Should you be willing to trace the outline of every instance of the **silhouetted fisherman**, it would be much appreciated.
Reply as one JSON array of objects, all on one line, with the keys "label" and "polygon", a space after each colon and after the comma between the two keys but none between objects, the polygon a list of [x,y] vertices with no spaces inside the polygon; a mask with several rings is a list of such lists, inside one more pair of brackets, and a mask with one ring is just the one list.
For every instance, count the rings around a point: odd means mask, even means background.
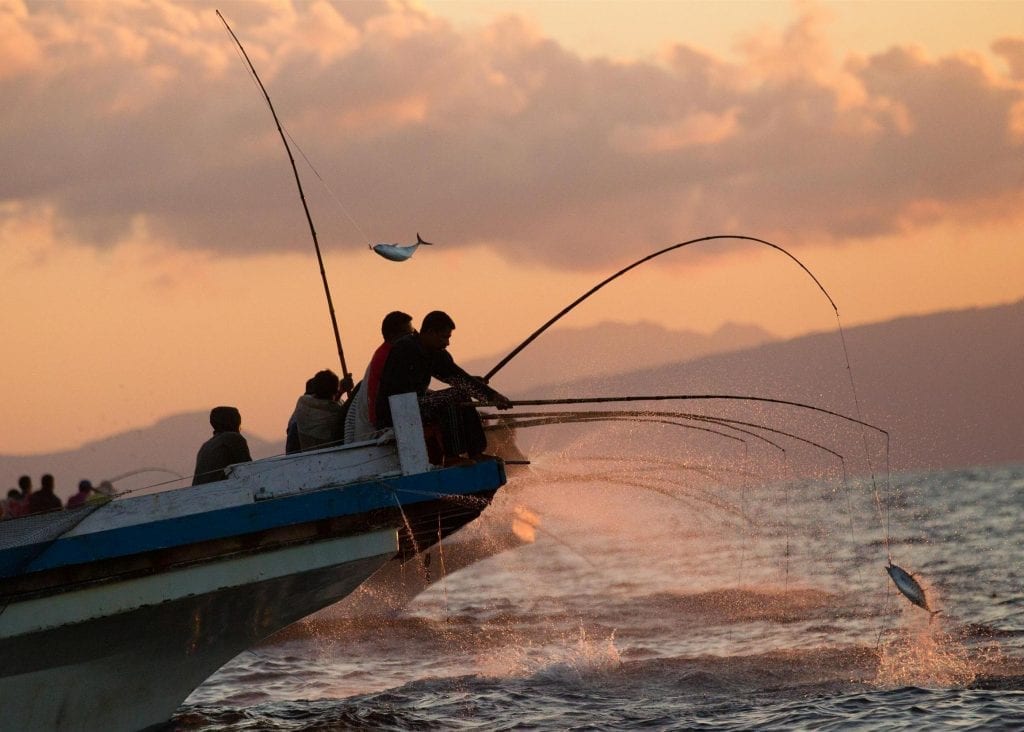
[{"label": "silhouetted fisherman", "polygon": [[8,518],[15,518],[26,515],[28,510],[28,500],[32,493],[32,484],[31,477],[27,475],[21,475],[18,480],[19,492],[17,496],[13,497],[9,494],[8,499],[8,504],[6,513]]},{"label": "silhouetted fisherman", "polygon": [[351,388],[351,384],[344,382],[331,370],[323,370],[314,375],[310,383],[310,393],[305,394],[298,399],[294,413],[300,446],[303,451],[342,443],[344,436],[345,406],[340,403],[341,396],[346,387]]},{"label": "silhouetted fisherman", "polygon": [[400,311],[392,311],[382,319],[381,330],[383,342],[375,351],[366,370],[363,380],[357,385],[351,399],[345,423],[345,443],[369,440],[376,434],[376,405],[383,369],[394,343],[403,337],[415,332],[412,322],[412,316]]},{"label": "silhouetted fisherman", "polygon": [[68,498],[66,505],[67,508],[74,508],[85,504],[88,500],[93,490],[92,482],[84,479],[79,482],[78,488],[78,492],[74,495]]},{"label": "silhouetted fisherman", "polygon": [[63,505],[59,497],[54,494],[55,484],[54,477],[50,474],[44,474],[41,478],[41,485],[39,491],[32,494],[28,499],[26,515],[61,509]]},{"label": "silhouetted fisherman", "polygon": [[217,406],[210,411],[210,423],[214,430],[213,436],[202,445],[198,451],[193,481],[193,485],[215,482],[226,479],[227,475],[224,469],[233,464],[252,461],[246,439],[240,434],[241,418],[238,408],[227,406]]},{"label": "silhouetted fisherman", "polygon": [[[392,426],[389,397],[396,394],[415,392],[420,398],[420,407],[428,439],[428,449],[432,463],[448,465],[466,461],[459,456],[466,453],[472,460],[483,456],[486,440],[478,414],[473,407],[462,406],[472,397],[496,403],[499,410],[511,407],[509,400],[479,379],[471,376],[456,364],[447,350],[455,323],[445,312],[434,311],[425,315],[420,332],[401,338],[393,344],[384,367],[376,403],[378,430]],[[432,377],[453,387],[439,392],[427,392]],[[439,428],[441,441],[440,450],[431,437]]]},{"label": "silhouetted fisherman", "polygon": [[[286,427],[286,433],[285,454],[291,454],[302,451],[298,430],[297,407],[290,417]],[[303,396],[310,396],[313,392],[313,377],[306,380]]]}]

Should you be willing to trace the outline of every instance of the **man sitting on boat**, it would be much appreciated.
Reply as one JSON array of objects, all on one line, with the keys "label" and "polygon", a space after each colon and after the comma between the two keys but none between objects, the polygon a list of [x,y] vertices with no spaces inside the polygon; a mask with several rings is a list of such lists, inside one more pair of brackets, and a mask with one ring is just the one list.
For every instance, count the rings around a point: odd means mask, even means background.
[{"label": "man sitting on boat", "polygon": [[198,452],[192,485],[197,485],[224,480],[227,476],[225,468],[233,464],[252,461],[246,439],[240,434],[241,418],[238,408],[227,406],[217,406],[210,411],[210,423],[214,430],[213,436],[202,445]]},{"label": "man sitting on boat", "polygon": [[[300,452],[302,448],[299,439],[297,419],[296,417],[297,407],[290,417],[286,427],[286,433],[285,454],[291,454]],[[312,377],[306,381],[305,386],[304,395],[311,395],[313,388],[313,379]]]},{"label": "man sitting on boat", "polygon": [[415,332],[412,322],[412,316],[400,311],[394,311],[387,314],[381,323],[381,330],[384,341],[375,351],[367,368],[363,380],[356,387],[345,421],[345,443],[371,440],[377,432],[376,421],[376,403],[383,368],[394,343],[401,338]]},{"label": "man sitting on boat", "polygon": [[[477,378],[471,376],[456,364],[447,350],[455,324],[449,315],[441,311],[434,311],[425,315],[420,332],[402,337],[393,344],[384,366],[376,402],[377,428],[382,429],[392,426],[389,397],[396,394],[415,392],[419,397],[431,462],[446,465],[464,462],[463,454],[474,460],[484,455],[486,440],[478,414],[472,406],[464,406],[472,397],[496,403],[499,409],[511,408],[509,400]],[[432,377],[449,384],[452,388],[436,392],[427,392]],[[439,440],[429,439],[439,431]]]},{"label": "man sitting on boat", "polygon": [[341,391],[341,381],[333,371],[323,370],[314,375],[310,383],[310,393],[305,394],[298,399],[294,414],[299,440],[300,448],[304,451],[341,443],[344,437],[345,408],[339,402]]},{"label": "man sitting on boat", "polygon": [[18,484],[20,492],[17,497],[13,497],[8,493],[8,503],[6,513],[6,518],[15,518],[26,515],[28,510],[28,500],[32,492],[32,484],[31,477],[27,475],[22,475],[19,479]]},{"label": "man sitting on boat", "polygon": [[27,501],[27,508],[26,515],[62,509],[63,505],[60,499],[55,493],[55,484],[53,475],[49,474],[44,474],[41,479],[40,490],[30,495]]},{"label": "man sitting on boat", "polygon": [[86,504],[94,488],[90,480],[84,479],[79,482],[78,488],[78,492],[74,495],[68,498],[66,508],[75,508]]}]

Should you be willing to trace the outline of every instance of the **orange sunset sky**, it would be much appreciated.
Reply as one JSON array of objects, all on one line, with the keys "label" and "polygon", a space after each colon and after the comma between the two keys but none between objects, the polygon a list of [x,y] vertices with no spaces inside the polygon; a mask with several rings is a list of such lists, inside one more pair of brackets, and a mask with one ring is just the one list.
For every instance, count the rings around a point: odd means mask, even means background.
[{"label": "orange sunset sky", "polygon": [[[307,376],[338,361],[308,230],[288,163],[267,107],[215,12],[218,6],[246,47],[292,139],[332,285],[349,367],[361,376],[385,311],[447,309],[459,324],[450,349],[458,360],[503,354],[575,296],[634,259],[677,241],[714,233],[740,233],[774,240],[801,258],[836,299],[845,326],[946,309],[1007,303],[1024,295],[1024,5],[1018,2],[180,2],[0,2],[0,148],[0,320],[3,340],[0,454],[62,450],[179,412],[232,403],[243,411],[243,430],[282,440],[284,424]],[[834,313],[813,285],[785,256],[751,245],[712,244],[663,257],[608,288],[564,321],[568,326],[645,320],[706,333],[729,321],[754,323],[784,337],[835,327]],[[436,244],[400,265],[369,252],[369,242],[413,242],[417,231]]]}]

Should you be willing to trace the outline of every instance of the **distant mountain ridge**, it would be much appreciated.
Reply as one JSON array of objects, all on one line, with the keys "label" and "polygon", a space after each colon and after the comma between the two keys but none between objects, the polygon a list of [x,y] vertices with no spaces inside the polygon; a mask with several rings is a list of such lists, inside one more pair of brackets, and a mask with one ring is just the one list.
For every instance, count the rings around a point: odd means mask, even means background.
[{"label": "distant mountain ridge", "polygon": [[[893,469],[906,470],[1024,462],[1024,300],[1008,305],[908,317],[847,329],[846,338],[862,416],[891,431]],[[532,359],[556,358],[530,379],[516,375],[511,361],[499,386],[521,398],[540,397],[674,393],[752,394],[801,401],[855,416],[856,412],[838,332],[817,333],[786,341],[768,341],[764,330],[738,328],[736,341],[763,339],[754,347],[617,372],[627,358],[603,360],[604,354],[626,349],[628,358],[639,356],[627,346],[653,336],[671,341],[660,355],[681,347],[664,334],[672,332],[650,324],[623,326],[608,323],[594,328],[551,334],[553,345],[535,351]],[[29,473],[37,486],[41,472],[54,473],[60,496],[72,495],[80,477],[98,481],[147,466],[190,476],[197,448],[210,432],[206,411],[167,416],[148,428],[133,430],[83,445],[80,449],[41,455],[0,457],[0,488],[14,487],[18,474]],[[761,406],[741,411],[818,437],[820,425],[803,415]],[[578,340],[599,360],[584,378],[560,379],[561,374],[580,374],[570,357]],[[284,444],[247,435],[253,456],[262,457],[282,452]],[[480,374],[495,364],[495,359],[464,364]],[[166,480],[169,474],[151,474],[137,477],[144,485]],[[629,328],[639,328],[643,333],[629,341]],[[531,368],[527,350],[522,353],[527,372]],[[569,360],[556,360],[559,352]]]},{"label": "distant mountain ridge", "polygon": [[[190,479],[173,483],[174,487],[190,484],[198,448],[212,433],[207,410],[164,417],[151,426],[127,431],[85,444],[81,448],[52,453],[21,456],[0,456],[0,486],[5,496],[8,489],[15,486],[19,475],[27,474],[32,477],[34,487],[38,488],[41,474],[46,473],[54,474],[57,494],[65,498],[76,493],[79,480],[88,479],[94,483],[147,468],[156,470],[132,476],[116,483],[115,488],[120,491],[145,485],[174,480],[174,473]],[[246,433],[251,453],[257,458],[269,456],[282,451],[283,446]]]},{"label": "distant mountain ridge", "polygon": [[[890,431],[892,468],[898,470],[944,468],[1024,462],[1024,299],[1014,304],[905,317],[846,330],[846,341],[851,367],[847,372],[839,332],[817,333],[782,342],[767,343],[751,349],[616,375],[580,379],[542,390],[530,390],[523,398],[664,393],[745,394],[804,402],[856,417],[858,412],[850,384],[852,373],[862,418]],[[740,414],[757,414],[781,428],[807,432],[807,423],[828,431],[836,427],[784,409],[750,405]],[[707,408],[736,414],[737,408],[709,402]]]},{"label": "distant mountain ridge", "polygon": [[[494,377],[494,387],[511,394],[539,386],[588,376],[626,373],[639,369],[692,360],[704,356],[747,349],[777,339],[774,335],[755,325],[727,323],[709,334],[683,330],[672,330],[651,322],[642,321],[637,323],[604,322],[585,328],[555,328],[545,333],[523,350]],[[486,373],[506,355],[507,351],[496,355],[461,363],[470,373],[481,375]]]}]

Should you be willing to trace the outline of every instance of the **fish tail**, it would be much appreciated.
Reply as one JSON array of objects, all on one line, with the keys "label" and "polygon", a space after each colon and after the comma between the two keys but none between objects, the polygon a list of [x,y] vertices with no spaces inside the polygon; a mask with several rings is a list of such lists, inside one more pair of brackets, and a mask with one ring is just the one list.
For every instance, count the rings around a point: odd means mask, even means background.
[{"label": "fish tail", "polygon": [[433,245],[433,243],[423,240],[418,232],[417,233],[417,244],[424,245]]}]

